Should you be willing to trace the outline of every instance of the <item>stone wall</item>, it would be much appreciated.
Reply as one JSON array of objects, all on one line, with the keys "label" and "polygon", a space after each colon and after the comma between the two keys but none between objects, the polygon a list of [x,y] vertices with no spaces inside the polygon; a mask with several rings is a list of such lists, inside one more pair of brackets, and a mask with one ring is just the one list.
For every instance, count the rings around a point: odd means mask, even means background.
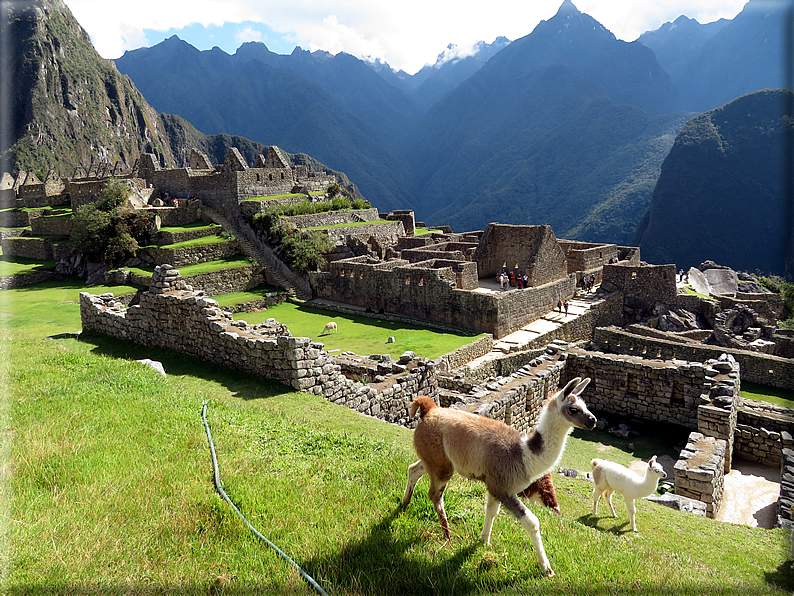
[{"label": "stone wall", "polygon": [[29,213],[20,209],[13,208],[15,209],[7,209],[0,213],[0,227],[16,228],[26,227],[30,225],[30,220]]},{"label": "stone wall", "polygon": [[149,247],[142,249],[137,255],[146,262],[157,264],[170,264],[176,267],[181,267],[206,262],[225,259],[240,253],[238,242],[230,241],[221,241],[212,243],[176,249],[164,247],[157,248]]},{"label": "stone wall", "polygon": [[769,386],[794,390],[794,360],[749,351],[698,344],[692,345],[646,337],[642,337],[628,333],[616,327],[596,328],[593,335],[593,341],[597,348],[607,352],[635,355],[647,358],[660,358],[664,360],[682,360],[702,362],[711,359],[715,359],[724,353],[730,354],[740,364],[742,380]]},{"label": "stone wall", "polygon": [[3,238],[0,242],[3,255],[8,255],[34,259],[39,260],[48,260],[53,259],[52,241],[49,239],[19,236],[15,237]]},{"label": "stone wall", "polygon": [[781,464],[781,493],[778,502],[777,514],[779,526],[794,530],[794,514],[791,509],[794,508],[794,450],[790,448],[783,449]]},{"label": "stone wall", "polygon": [[539,318],[554,308],[559,299],[565,300],[573,296],[575,281],[573,275],[539,287],[499,293],[479,293],[457,288],[458,278],[451,265],[435,266],[436,260],[412,264],[400,259],[372,263],[365,257],[333,261],[328,272],[309,273],[313,296],[320,298],[369,308],[376,312],[381,310],[491,334],[495,337],[500,338]]},{"label": "stone wall", "polygon": [[675,465],[675,494],[700,501],[706,503],[706,515],[710,518],[714,518],[719,508],[723,494],[726,452],[726,441],[694,432],[690,435],[686,446]]},{"label": "stone wall", "polygon": [[[400,257],[411,262],[418,262],[430,259],[451,259],[461,261],[471,260],[473,255],[476,250],[478,245],[474,243],[447,242],[431,244],[414,248],[402,249]],[[475,267],[475,277],[479,274]]]},{"label": "stone wall", "polygon": [[447,370],[455,369],[491,352],[493,345],[493,337],[489,334],[442,357]]},{"label": "stone wall", "polygon": [[29,274],[0,277],[0,290],[5,290],[46,281],[54,277],[55,273],[51,271],[42,271],[44,272],[31,273]]},{"label": "stone wall", "polygon": [[771,404],[742,399],[740,405],[738,413],[734,449],[735,454],[749,461],[756,462],[769,466],[778,466],[781,462],[781,457],[784,449],[794,449],[794,409]]},{"label": "stone wall", "polygon": [[240,214],[247,219],[251,220],[255,214],[263,212],[269,208],[278,205],[290,205],[299,203],[312,199],[309,195],[300,194],[299,196],[274,199],[268,198],[261,200],[244,200],[239,204]]},{"label": "stone wall", "polygon": [[31,231],[35,235],[51,235],[55,236],[59,235],[70,236],[72,229],[72,221],[71,217],[52,217],[40,216],[30,218]]},{"label": "stone wall", "polygon": [[635,267],[627,262],[620,262],[616,264],[607,264],[603,266],[602,288],[609,292],[619,291],[624,294],[624,308],[628,316],[628,320],[637,319],[652,312],[654,306],[659,302],[670,304],[674,304],[677,294],[675,265],[651,265],[643,264]]},{"label": "stone wall", "polygon": [[342,211],[335,211],[312,214],[292,216],[282,218],[299,228],[325,226],[354,223],[367,221],[374,222],[380,222],[378,210],[374,208],[369,209]]},{"label": "stone wall", "polygon": [[560,239],[558,241],[565,254],[567,261],[568,272],[573,273],[578,271],[583,272],[591,272],[600,269],[611,260],[618,258],[618,249],[616,245],[612,244],[601,244],[578,242]]},{"label": "stone wall", "polygon": [[204,237],[215,234],[222,231],[221,225],[213,225],[213,227],[193,229],[187,229],[176,232],[172,232],[161,230],[157,232],[153,239],[154,243],[160,245],[168,245]]},{"label": "stone wall", "polygon": [[82,292],[79,297],[83,329],[150,346],[170,349],[235,369],[279,381],[297,390],[308,391],[371,416],[412,427],[416,421],[407,419],[410,401],[420,392],[437,399],[437,386],[434,365],[426,361],[416,362],[390,386],[369,387],[345,378],[335,360],[323,350],[323,345],[308,338],[290,337],[287,328],[273,320],[254,326],[241,321],[233,321],[230,314],[219,308],[217,302],[190,288],[176,270],[167,265],[156,268],[149,291],[140,293],[138,305],[126,307],[109,293],[97,296]]}]

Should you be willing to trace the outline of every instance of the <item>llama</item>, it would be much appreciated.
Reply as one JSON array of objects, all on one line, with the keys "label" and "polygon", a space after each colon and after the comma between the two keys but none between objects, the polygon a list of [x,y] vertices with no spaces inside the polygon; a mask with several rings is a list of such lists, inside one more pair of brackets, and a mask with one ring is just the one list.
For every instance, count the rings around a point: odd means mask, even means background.
[{"label": "llama", "polygon": [[444,507],[443,492],[455,471],[466,478],[484,482],[487,489],[484,523],[480,539],[489,545],[494,518],[503,504],[529,534],[534,546],[542,572],[547,577],[554,576],[543,546],[537,517],[517,498],[517,494],[556,465],[560,458],[567,438],[573,427],[592,429],[597,421],[579,396],[591,380],[576,377],[544,403],[536,427],[527,435],[499,421],[458,410],[438,407],[430,397],[420,395],[411,403],[410,414],[412,418],[419,410],[421,418],[414,432],[414,444],[419,460],[409,466],[407,483],[402,503],[403,507],[410,502],[417,481],[426,473],[430,478],[429,497],[439,518],[445,538],[450,539],[451,535]]},{"label": "llama", "polygon": [[336,334],[338,330],[337,323],[332,321],[328,323],[327,323],[324,328],[320,335],[324,335],[332,332]]},{"label": "llama", "polygon": [[595,458],[591,460],[592,472],[595,485],[594,492],[593,515],[597,515],[597,507],[599,499],[603,495],[609,506],[613,517],[617,517],[612,502],[612,496],[615,491],[624,495],[628,515],[633,531],[637,532],[635,516],[636,511],[635,500],[650,495],[656,490],[659,480],[668,477],[663,468],[656,460],[656,456],[652,456],[642,476],[622,465],[609,461]]},{"label": "llama", "polygon": [[552,478],[551,473],[547,473],[535,481],[528,487],[517,495],[540,504],[553,509],[558,515],[562,514],[560,508]]}]

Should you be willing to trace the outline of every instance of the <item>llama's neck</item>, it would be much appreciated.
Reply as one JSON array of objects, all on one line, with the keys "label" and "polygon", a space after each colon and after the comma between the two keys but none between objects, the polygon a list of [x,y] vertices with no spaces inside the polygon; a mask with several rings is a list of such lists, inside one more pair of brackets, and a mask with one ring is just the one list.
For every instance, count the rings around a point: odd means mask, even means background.
[{"label": "llama's neck", "polygon": [[533,442],[531,435],[528,445],[530,458],[527,465],[531,468],[532,475],[545,473],[549,469],[555,466],[562,455],[567,438],[572,428],[569,422],[562,417],[557,411],[551,409],[552,404],[548,404],[541,412],[538,422],[533,431],[535,437]]}]

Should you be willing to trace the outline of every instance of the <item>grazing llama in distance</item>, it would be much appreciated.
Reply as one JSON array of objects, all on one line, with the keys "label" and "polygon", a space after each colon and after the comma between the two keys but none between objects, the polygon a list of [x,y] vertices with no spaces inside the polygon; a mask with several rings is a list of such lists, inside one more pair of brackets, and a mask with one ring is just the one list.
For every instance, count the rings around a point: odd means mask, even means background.
[{"label": "grazing llama in distance", "polygon": [[494,518],[503,504],[530,535],[543,575],[550,577],[554,575],[545,552],[540,534],[538,518],[517,498],[517,494],[556,465],[560,458],[567,438],[573,427],[591,429],[595,426],[596,419],[579,396],[591,380],[577,377],[556,393],[544,404],[536,427],[527,435],[499,421],[454,409],[438,407],[430,397],[418,396],[411,404],[410,417],[420,411],[421,419],[414,432],[414,446],[420,459],[409,466],[407,484],[402,502],[403,506],[410,502],[417,481],[426,473],[430,478],[429,497],[439,518],[444,535],[448,540],[451,536],[444,506],[443,493],[455,471],[468,479],[483,481],[487,489],[485,516],[481,539],[489,545]]},{"label": "grazing llama in distance", "polygon": [[338,328],[336,322],[330,321],[332,322],[327,323],[324,328],[321,334],[319,335],[325,335],[325,334],[333,332],[333,333],[337,333]]},{"label": "grazing llama in distance", "polygon": [[591,460],[592,472],[595,485],[594,492],[593,515],[597,515],[597,507],[599,499],[603,495],[609,506],[613,517],[617,517],[612,502],[612,496],[615,491],[624,495],[629,518],[633,531],[637,532],[635,517],[636,509],[635,500],[650,495],[656,490],[659,480],[668,477],[663,468],[656,460],[656,456],[652,456],[644,470],[644,475],[642,476],[620,464],[605,460],[597,459]]},{"label": "grazing llama in distance", "polygon": [[534,481],[528,488],[518,494],[518,496],[541,504],[552,509],[559,515],[561,514],[560,508],[552,478],[551,473],[547,473]]}]

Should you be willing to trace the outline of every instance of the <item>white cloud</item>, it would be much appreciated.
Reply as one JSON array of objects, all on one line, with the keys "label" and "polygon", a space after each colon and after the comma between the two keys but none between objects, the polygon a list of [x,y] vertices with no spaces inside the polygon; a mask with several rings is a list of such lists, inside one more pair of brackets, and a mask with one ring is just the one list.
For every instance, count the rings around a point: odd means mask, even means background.
[{"label": "white cloud", "polygon": [[235,35],[235,39],[241,44],[246,42],[257,41],[262,41],[262,33],[254,29],[249,25],[242,29],[238,29]]},{"label": "white cloud", "polygon": [[[478,40],[490,43],[498,36],[517,39],[530,33],[540,20],[547,20],[557,12],[563,0],[539,0],[517,3],[513,0],[493,0],[485,5],[476,0],[459,0],[452,5],[446,0],[296,0],[278,3],[271,0],[141,0],[65,0],[76,17],[92,37],[99,53],[111,59],[120,56],[124,50],[157,43],[162,39],[146,39],[144,29],[163,31],[196,23],[203,25],[247,22],[262,23],[288,41],[312,50],[322,49],[334,53],[344,51],[362,58],[380,59],[413,73],[427,63],[432,64],[448,44],[455,44],[460,52],[468,51]],[[722,17],[733,18],[741,9],[746,0],[573,0],[578,9],[591,15],[621,39],[632,41],[645,31],[654,29],[684,14],[703,23]],[[246,27],[239,32],[240,40],[258,39],[256,28]]]}]

